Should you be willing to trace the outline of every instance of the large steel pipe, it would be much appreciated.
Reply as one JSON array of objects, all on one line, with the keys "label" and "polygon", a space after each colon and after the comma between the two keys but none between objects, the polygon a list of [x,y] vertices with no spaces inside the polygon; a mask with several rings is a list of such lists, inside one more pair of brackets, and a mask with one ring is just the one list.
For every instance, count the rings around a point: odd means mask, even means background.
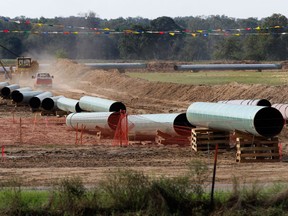
[{"label": "large steel pipe", "polygon": [[103,132],[112,134],[116,130],[117,124],[118,124],[120,115],[119,112],[84,112],[82,113],[73,113],[69,114],[66,118],[66,125],[74,129],[79,128],[84,128],[87,130],[99,130]]},{"label": "large steel pipe", "polygon": [[42,101],[46,98],[53,96],[51,92],[47,91],[48,92],[44,92],[31,98],[29,102],[29,106],[33,109],[37,109],[40,108]]},{"label": "large steel pipe", "polygon": [[81,112],[82,110],[79,105],[79,100],[72,99],[64,97],[62,97],[57,100],[57,108],[63,111],[75,113],[77,112]]},{"label": "large steel pipe", "polygon": [[43,100],[41,106],[43,109],[49,111],[55,110],[59,109],[57,107],[57,100],[65,96],[55,96],[53,97],[48,97],[44,99]]},{"label": "large steel pipe", "polygon": [[276,109],[272,107],[250,106],[246,106],[229,104],[213,103],[201,102],[197,102],[192,104],[188,107],[187,114],[187,118],[190,123],[194,125],[199,126],[227,131],[232,131],[236,130],[252,134],[258,136],[268,137],[272,137],[278,135],[281,131],[283,127],[284,123],[283,118],[280,112]]},{"label": "large steel pipe", "polygon": [[9,83],[7,82],[0,82],[0,90],[9,85]]},{"label": "large steel pipe", "polygon": [[79,105],[82,110],[93,112],[118,112],[121,110],[126,110],[126,106],[121,102],[119,102],[111,100],[95,97],[87,96],[82,96],[79,101]]},{"label": "large steel pipe", "polygon": [[12,84],[7,86],[6,86],[1,89],[1,95],[4,97],[9,97],[12,91],[16,89],[18,89],[21,87],[17,84]]},{"label": "large steel pipe", "polygon": [[128,121],[129,135],[155,137],[157,130],[170,135],[175,136],[191,136],[191,129],[196,127],[188,121],[185,113],[170,113],[168,114],[153,114],[131,115],[128,116]]},{"label": "large steel pipe", "polygon": [[95,69],[133,69],[146,68],[147,66],[147,64],[143,63],[85,63],[85,65]]},{"label": "large steel pipe", "polygon": [[259,106],[269,106],[270,108],[271,104],[270,101],[269,101],[266,99],[253,99],[249,100],[230,100],[218,101],[217,103],[233,104],[238,105],[242,105]]},{"label": "large steel pipe", "polygon": [[19,92],[13,95],[12,100],[17,103],[20,104],[29,104],[30,99],[35,96],[40,94],[44,92],[42,91],[22,91],[24,92]]},{"label": "large steel pipe", "polygon": [[12,99],[15,95],[16,94],[20,93],[18,92],[32,91],[32,88],[30,87],[25,87],[17,89],[16,89],[11,92],[11,97]]},{"label": "large steel pipe", "polygon": [[283,117],[283,119],[287,120],[288,118],[288,104],[273,104],[272,107],[277,108],[275,109],[279,110]]},{"label": "large steel pipe", "polygon": [[196,64],[194,65],[174,65],[174,70],[190,70],[194,71],[207,70],[257,70],[259,71],[267,69],[281,69],[283,65],[279,64],[206,64],[200,65],[202,64]]}]

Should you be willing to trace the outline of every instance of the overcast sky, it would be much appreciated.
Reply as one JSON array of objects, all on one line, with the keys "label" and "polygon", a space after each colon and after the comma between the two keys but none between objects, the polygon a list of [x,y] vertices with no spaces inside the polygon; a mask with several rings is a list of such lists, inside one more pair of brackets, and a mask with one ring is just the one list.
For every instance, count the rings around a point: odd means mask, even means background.
[{"label": "overcast sky", "polygon": [[259,19],[270,16],[275,13],[282,14],[288,18],[288,0],[141,0],[143,1],[135,0],[48,0],[44,1],[36,0],[1,0],[0,11],[0,16],[3,16],[13,18],[19,16],[24,16],[28,18],[39,18],[42,16],[46,18],[62,17],[77,16],[82,13],[94,12],[102,19],[112,19],[121,17],[125,18],[130,17],[135,17],[139,16],[145,18],[154,19],[161,16],[177,17],[190,16],[194,16],[225,15],[234,18],[244,18],[253,17]]}]

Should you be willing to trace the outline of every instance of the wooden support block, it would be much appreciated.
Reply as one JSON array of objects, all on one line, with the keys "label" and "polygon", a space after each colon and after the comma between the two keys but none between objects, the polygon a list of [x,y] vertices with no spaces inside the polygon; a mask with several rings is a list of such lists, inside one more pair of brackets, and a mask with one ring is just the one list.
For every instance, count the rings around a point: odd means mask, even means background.
[{"label": "wooden support block", "polygon": [[191,138],[190,143],[192,150],[197,151],[202,151],[211,150],[215,149],[216,144],[218,144],[218,148],[221,149],[228,149],[230,146],[230,134],[229,132],[216,130],[205,128],[193,128],[191,131]]},{"label": "wooden support block", "polygon": [[279,148],[278,144],[279,142],[278,137],[270,138],[261,137],[257,137],[249,135],[243,136],[241,133],[241,137],[237,137],[236,142],[236,150],[237,148],[236,157],[236,162],[279,162],[280,160]]}]

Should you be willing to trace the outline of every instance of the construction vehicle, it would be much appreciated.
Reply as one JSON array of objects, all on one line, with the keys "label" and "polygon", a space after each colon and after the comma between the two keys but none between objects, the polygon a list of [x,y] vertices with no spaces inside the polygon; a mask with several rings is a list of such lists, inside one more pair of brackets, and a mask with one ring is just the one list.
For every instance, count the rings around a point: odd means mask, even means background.
[{"label": "construction vehicle", "polygon": [[36,73],[39,69],[39,64],[36,60],[32,60],[32,58],[30,57],[17,57],[16,62],[17,63],[16,66],[15,73],[28,73],[29,75],[32,74]]},{"label": "construction vehicle", "polygon": [[35,79],[34,86],[36,88],[51,88],[52,86],[52,79],[55,78],[48,73],[46,72],[39,72],[35,74],[37,75],[36,76],[32,76],[33,79]]},{"label": "construction vehicle", "polygon": [[31,77],[31,75],[36,73],[39,69],[39,64],[36,60],[32,60],[32,58],[30,57],[22,57],[18,55],[4,46],[0,44],[0,48],[1,47],[16,57],[16,66],[10,66],[10,71],[7,71],[2,61],[0,59],[0,63],[3,68],[5,73],[5,77],[12,79],[12,74],[18,75],[17,76],[18,79],[22,77]]}]

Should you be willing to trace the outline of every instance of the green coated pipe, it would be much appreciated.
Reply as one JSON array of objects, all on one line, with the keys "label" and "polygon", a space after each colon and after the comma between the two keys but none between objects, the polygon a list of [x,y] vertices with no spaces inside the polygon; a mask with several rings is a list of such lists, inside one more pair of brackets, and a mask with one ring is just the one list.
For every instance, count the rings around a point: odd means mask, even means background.
[{"label": "green coated pipe", "polygon": [[96,129],[107,133],[114,134],[116,128],[119,121],[120,114],[116,112],[84,112],[80,113],[70,113],[66,118],[66,125],[71,128],[75,129],[84,127],[87,130],[94,130]]},{"label": "green coated pipe", "polygon": [[57,108],[63,111],[75,113],[77,112],[81,112],[82,110],[79,106],[79,100],[67,98],[66,97],[62,97],[57,100]]},{"label": "green coated pipe", "polygon": [[251,134],[258,136],[268,137],[272,137],[278,135],[281,131],[284,125],[282,114],[276,109],[272,107],[251,106],[247,106],[230,104],[212,103],[204,102],[197,102],[192,104],[188,107],[186,115],[189,122],[193,125],[215,129],[227,131],[234,131],[236,130]]},{"label": "green coated pipe", "polygon": [[191,129],[195,127],[189,123],[186,117],[186,113],[163,113],[159,114],[150,114],[132,115],[128,115],[129,133],[131,135],[138,136],[136,135],[143,136],[155,136],[157,130],[172,136],[191,136]]},{"label": "green coated pipe", "polygon": [[80,98],[79,103],[80,108],[83,110],[91,112],[118,112],[121,110],[126,110],[126,106],[121,102],[114,101],[112,100],[95,97],[89,96],[84,96]]},{"label": "green coated pipe", "polygon": [[271,104],[270,101],[269,101],[266,99],[252,99],[250,100],[230,100],[218,101],[218,103],[232,104],[239,105],[258,106],[269,106],[270,108]]}]

